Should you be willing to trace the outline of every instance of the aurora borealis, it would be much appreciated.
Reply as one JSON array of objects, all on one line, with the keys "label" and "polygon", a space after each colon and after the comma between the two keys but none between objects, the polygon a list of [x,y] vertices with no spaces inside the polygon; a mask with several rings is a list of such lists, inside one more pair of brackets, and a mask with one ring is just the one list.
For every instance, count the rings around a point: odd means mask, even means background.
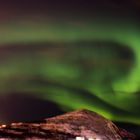
[{"label": "aurora borealis", "polygon": [[[41,2],[29,3],[26,1],[20,4],[16,1],[15,3],[10,3],[10,1],[1,4],[0,25],[0,92],[1,96],[6,96],[15,93],[22,96],[21,94],[28,94],[47,101],[53,102],[63,111],[73,110],[79,108],[86,108],[97,112],[114,121],[131,123],[140,125],[140,102],[139,104],[140,96],[140,41],[139,14],[132,8],[117,8],[113,11],[111,7],[109,10],[107,5],[103,10],[100,6],[92,11],[92,6],[87,5],[83,9],[84,5],[76,3],[76,6],[60,3],[59,5],[51,3],[46,4],[43,0]],[[0,116],[1,122],[5,122],[9,120]],[[74,11],[73,8],[77,6]]]}]

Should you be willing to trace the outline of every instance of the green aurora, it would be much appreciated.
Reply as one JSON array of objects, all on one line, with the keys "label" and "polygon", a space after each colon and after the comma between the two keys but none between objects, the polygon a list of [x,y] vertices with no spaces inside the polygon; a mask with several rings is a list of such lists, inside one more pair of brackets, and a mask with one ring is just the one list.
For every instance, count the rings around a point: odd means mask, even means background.
[{"label": "green aurora", "polygon": [[[87,108],[97,112],[113,120],[123,122],[128,122],[136,124],[140,124],[140,102],[139,104],[140,97],[139,93],[140,83],[140,32],[137,22],[123,20],[117,21],[110,19],[102,21],[100,19],[90,20],[81,20],[77,21],[76,18],[73,22],[66,20],[64,22],[47,20],[45,21],[35,21],[27,19],[16,19],[13,21],[0,23],[0,43],[1,49],[11,46],[18,46],[17,50],[6,50],[6,59],[1,50],[1,55],[5,58],[1,61],[0,74],[1,83],[0,81],[1,94],[11,93],[11,91],[33,93],[40,98],[45,98],[55,102],[64,110],[71,110],[79,108]],[[121,46],[127,46],[126,50],[130,50],[134,55],[134,58],[127,58],[123,63],[116,64],[115,62],[120,58],[119,53],[114,47],[110,47],[110,42]],[[89,47],[92,46],[96,46],[96,42],[101,42],[101,45],[105,43],[105,47],[100,48],[96,47]],[[91,61],[100,60],[105,61],[103,65],[97,64]],[[29,49],[33,46],[43,46],[36,49]],[[19,49],[22,45],[25,47],[24,51]],[[44,46],[52,46],[49,48]],[[76,47],[78,46],[82,46],[81,48]],[[109,61],[111,63],[105,63]]]}]

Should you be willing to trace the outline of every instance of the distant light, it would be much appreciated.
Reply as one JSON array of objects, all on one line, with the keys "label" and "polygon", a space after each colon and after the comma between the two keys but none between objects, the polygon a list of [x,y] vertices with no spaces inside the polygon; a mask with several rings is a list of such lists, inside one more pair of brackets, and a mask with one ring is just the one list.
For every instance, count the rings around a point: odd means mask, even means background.
[{"label": "distant light", "polygon": [[85,138],[83,137],[76,137],[76,140],[85,140]]},{"label": "distant light", "polygon": [[[76,140],[85,140],[85,138],[83,137],[76,137]],[[102,140],[99,138],[88,138],[88,140]]]},{"label": "distant light", "polygon": [[1,125],[0,128],[5,128],[7,126],[5,125]]}]

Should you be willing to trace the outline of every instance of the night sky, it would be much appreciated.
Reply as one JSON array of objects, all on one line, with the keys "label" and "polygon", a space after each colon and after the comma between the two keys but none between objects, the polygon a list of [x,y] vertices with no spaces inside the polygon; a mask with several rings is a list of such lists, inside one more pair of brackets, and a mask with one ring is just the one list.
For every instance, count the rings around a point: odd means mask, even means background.
[{"label": "night sky", "polygon": [[140,110],[138,112],[140,95],[139,85],[140,55],[139,41],[140,35],[139,21],[140,11],[140,2],[137,0],[96,0],[92,1],[82,0],[78,1],[54,0],[4,0],[0,2],[0,104],[0,122],[5,123],[16,121],[33,121],[47,117],[53,116],[68,111],[80,108],[87,108],[97,112],[114,121],[133,124],[140,125]]}]

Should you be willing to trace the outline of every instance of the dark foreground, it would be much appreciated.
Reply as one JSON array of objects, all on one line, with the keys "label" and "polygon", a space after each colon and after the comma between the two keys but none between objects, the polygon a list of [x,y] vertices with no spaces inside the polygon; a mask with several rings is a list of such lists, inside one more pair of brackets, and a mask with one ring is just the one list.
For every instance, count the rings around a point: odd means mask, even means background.
[{"label": "dark foreground", "polygon": [[136,136],[131,133],[130,133],[123,129],[118,128],[115,124],[103,117],[93,112],[86,110],[79,110],[72,112],[68,113],[41,121],[32,123],[25,123],[21,122],[17,123],[13,123],[9,125],[1,125],[0,128],[0,139],[5,140],[19,139],[32,140],[38,139],[45,140],[74,140],[81,138],[81,140],[89,140],[87,139],[94,140],[136,140]]}]

